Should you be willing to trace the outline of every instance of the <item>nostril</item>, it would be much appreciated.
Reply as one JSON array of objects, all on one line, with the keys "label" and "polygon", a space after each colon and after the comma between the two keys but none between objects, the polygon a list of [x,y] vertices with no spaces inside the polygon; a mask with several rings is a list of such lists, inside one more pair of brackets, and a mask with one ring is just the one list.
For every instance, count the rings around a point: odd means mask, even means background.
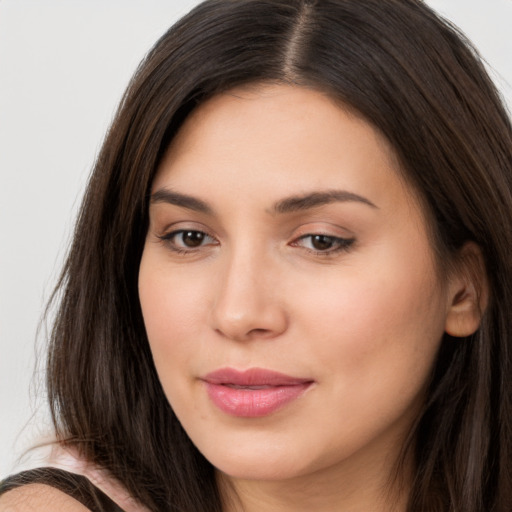
[{"label": "nostril", "polygon": [[271,331],[267,329],[257,328],[256,329],[252,329],[248,334],[250,336],[252,335],[256,337],[262,337],[266,335],[271,333]]}]

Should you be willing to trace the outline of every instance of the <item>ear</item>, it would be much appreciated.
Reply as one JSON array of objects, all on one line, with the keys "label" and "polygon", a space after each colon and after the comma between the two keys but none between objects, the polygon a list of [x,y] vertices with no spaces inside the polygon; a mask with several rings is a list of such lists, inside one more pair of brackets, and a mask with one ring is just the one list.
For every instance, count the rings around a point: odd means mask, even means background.
[{"label": "ear", "polygon": [[445,333],[455,337],[465,337],[474,333],[479,327],[484,312],[487,306],[489,294],[485,263],[479,246],[473,242],[467,242],[460,250],[449,279],[448,312],[445,325]]}]

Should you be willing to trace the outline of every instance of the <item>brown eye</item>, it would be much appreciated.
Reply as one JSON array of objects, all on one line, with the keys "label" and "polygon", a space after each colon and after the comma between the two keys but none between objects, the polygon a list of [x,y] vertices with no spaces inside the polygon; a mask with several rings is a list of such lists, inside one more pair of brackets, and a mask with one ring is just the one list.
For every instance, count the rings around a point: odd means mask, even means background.
[{"label": "brown eye", "polygon": [[187,247],[199,247],[203,242],[205,238],[205,233],[198,231],[183,231],[181,234],[181,240],[183,245]]},{"label": "brown eye", "polygon": [[320,251],[325,251],[331,249],[335,244],[336,239],[334,237],[323,235],[312,235],[311,238],[311,244],[314,249]]},{"label": "brown eye", "polygon": [[202,231],[196,230],[176,230],[159,237],[171,250],[178,252],[193,252],[194,249],[199,249],[208,246],[218,245],[218,241],[213,237]]},{"label": "brown eye", "polygon": [[309,234],[300,237],[291,244],[292,246],[301,247],[309,251],[319,255],[332,255],[341,251],[347,251],[351,247],[355,240],[354,238],[348,239],[330,235],[318,234]]}]

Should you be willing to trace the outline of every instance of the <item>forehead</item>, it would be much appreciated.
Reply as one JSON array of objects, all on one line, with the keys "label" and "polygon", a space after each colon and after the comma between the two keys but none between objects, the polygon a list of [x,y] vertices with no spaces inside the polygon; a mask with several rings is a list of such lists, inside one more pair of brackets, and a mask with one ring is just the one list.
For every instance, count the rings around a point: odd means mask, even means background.
[{"label": "forehead", "polygon": [[214,198],[217,191],[235,193],[243,196],[258,194],[276,200],[285,195],[306,193],[311,189],[337,188],[363,194],[374,203],[383,201],[392,204],[399,197],[413,199],[412,190],[405,184],[394,152],[386,138],[369,123],[352,111],[321,92],[303,87],[284,85],[258,85],[234,89],[216,96],[201,105],[187,118],[165,154],[153,183],[153,190],[162,187],[185,187],[187,191]]}]

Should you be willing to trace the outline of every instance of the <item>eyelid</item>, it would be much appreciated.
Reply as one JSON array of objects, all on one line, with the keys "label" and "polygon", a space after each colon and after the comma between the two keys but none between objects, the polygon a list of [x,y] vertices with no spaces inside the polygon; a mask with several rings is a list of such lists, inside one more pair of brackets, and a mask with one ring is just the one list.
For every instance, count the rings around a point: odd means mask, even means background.
[{"label": "eyelid", "polygon": [[[354,234],[339,226],[328,223],[309,223],[299,227],[292,236],[292,241],[288,244],[294,247],[298,247],[314,255],[325,257],[334,256],[341,252],[346,252],[351,249],[356,241]],[[323,250],[310,247],[305,247],[300,243],[310,238],[312,242],[315,235],[332,239],[334,247]]]},{"label": "eyelid", "polygon": [[178,229],[170,230],[162,235],[158,235],[158,237],[162,240],[169,240],[174,237],[182,233],[200,233],[213,240],[217,240],[215,238],[207,232],[203,230],[195,229],[182,228]]},{"label": "eyelid", "polygon": [[[319,233],[310,233],[312,234],[307,234],[295,239],[290,245],[296,247],[300,247],[313,254],[322,256],[323,257],[333,256],[340,252],[345,252],[351,249],[355,241],[355,238],[344,238],[330,235],[326,235]],[[333,246],[325,249],[318,249],[302,246],[299,242],[303,240],[312,239],[317,236],[319,236],[331,239]]]},{"label": "eyelid", "polygon": [[173,233],[187,231],[195,231],[204,233],[209,236],[213,238],[217,238],[213,233],[211,229],[201,222],[199,222],[192,220],[183,220],[174,222],[166,223],[161,222],[160,226],[156,225],[155,224],[154,229],[155,235],[159,238],[163,238],[168,237]]},{"label": "eyelid", "polygon": [[[190,225],[193,223],[179,222],[168,225],[161,234],[156,234],[156,236],[170,251],[180,254],[193,254],[212,246],[216,246],[220,244],[216,236],[212,234],[210,230],[203,225]],[[206,243],[201,243],[197,246],[191,246],[181,245],[172,240],[176,237],[187,232],[204,234],[205,238],[210,238],[210,241]]]},{"label": "eyelid", "polygon": [[317,235],[330,236],[335,238],[350,239],[355,238],[355,233],[342,226],[328,222],[313,222],[315,221],[303,224],[294,230],[291,238],[297,239],[306,235]]}]

